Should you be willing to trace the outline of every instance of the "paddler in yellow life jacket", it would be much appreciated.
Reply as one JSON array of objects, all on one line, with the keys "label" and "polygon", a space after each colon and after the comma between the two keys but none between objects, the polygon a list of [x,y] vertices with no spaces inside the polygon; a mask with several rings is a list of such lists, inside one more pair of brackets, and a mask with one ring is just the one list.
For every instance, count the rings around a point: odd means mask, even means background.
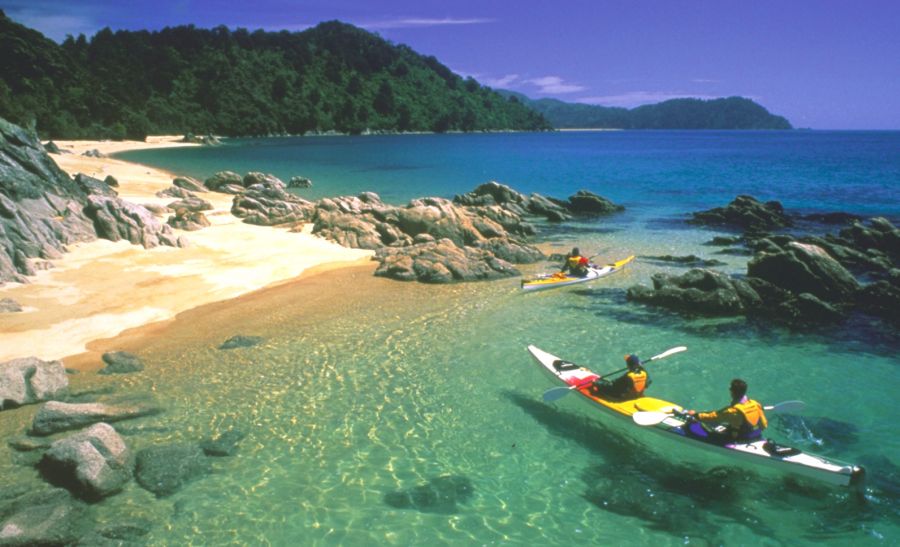
[{"label": "paddler in yellow life jacket", "polygon": [[625,360],[628,368],[627,373],[611,382],[601,378],[595,381],[593,390],[595,394],[614,399],[621,400],[629,400],[638,398],[643,396],[645,389],[650,385],[651,381],[638,356],[634,354],[625,355]]},{"label": "paddler in yellow life jacket", "polygon": [[688,414],[695,417],[702,423],[711,423],[726,426],[725,434],[736,440],[741,439],[748,440],[761,437],[762,431],[767,428],[767,421],[761,403],[746,397],[747,386],[746,382],[740,379],[733,379],[730,385],[731,403],[728,407],[715,411],[697,413],[693,410],[689,410]]},{"label": "paddler in yellow life jacket", "polygon": [[562,265],[560,273],[564,274],[567,272],[576,277],[583,277],[588,274],[589,258],[581,256],[580,249],[575,246],[566,258],[564,264]]}]

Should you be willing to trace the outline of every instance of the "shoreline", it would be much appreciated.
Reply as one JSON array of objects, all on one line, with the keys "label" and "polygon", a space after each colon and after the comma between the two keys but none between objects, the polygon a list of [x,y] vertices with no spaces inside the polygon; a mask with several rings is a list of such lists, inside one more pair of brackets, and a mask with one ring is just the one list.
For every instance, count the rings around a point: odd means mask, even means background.
[{"label": "shoreline", "polygon": [[[102,239],[71,245],[61,259],[52,259],[53,268],[39,271],[26,284],[8,283],[0,288],[0,298],[11,298],[22,306],[24,311],[0,314],[0,362],[31,355],[45,360],[71,358],[89,353],[92,343],[113,338],[127,331],[173,320],[178,314],[211,303],[231,300],[258,290],[300,279],[307,273],[370,263],[373,251],[349,249],[304,232],[291,234],[287,228],[249,225],[230,214],[233,195],[208,192],[199,195],[215,207],[205,213],[212,225],[194,232],[174,231],[188,239],[189,245],[183,248],[159,247],[148,249],[124,241],[114,242]],[[119,198],[138,204],[165,205],[177,199],[156,197],[155,193],[171,186],[175,173],[109,157],[90,157],[79,155],[94,148],[104,154],[138,149],[198,145],[178,142],[179,136],[149,137],[147,141],[55,141],[61,150],[72,152],[50,155],[70,177],[79,172],[102,179],[110,174],[119,181]],[[84,357],[77,357],[78,368],[90,368]],[[99,354],[94,364],[99,368]]]}]

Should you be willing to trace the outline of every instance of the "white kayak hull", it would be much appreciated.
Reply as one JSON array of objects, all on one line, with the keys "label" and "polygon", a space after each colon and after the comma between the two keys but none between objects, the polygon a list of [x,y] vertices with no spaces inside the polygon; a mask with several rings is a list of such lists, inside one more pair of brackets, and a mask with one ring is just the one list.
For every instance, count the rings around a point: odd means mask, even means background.
[{"label": "white kayak hull", "polygon": [[586,386],[573,388],[581,398],[587,400],[592,406],[627,422],[642,430],[648,430],[689,446],[693,446],[732,459],[768,467],[840,486],[862,485],[865,473],[862,467],[821,457],[798,449],[773,443],[765,439],[743,442],[720,443],[702,439],[692,433],[691,424],[673,415],[654,426],[637,426],[631,416],[638,411],[663,411],[682,410],[680,405],[651,397],[643,397],[626,401],[607,400],[591,392],[589,388],[592,379],[599,376],[589,369],[565,362],[558,357],[529,344],[527,349],[532,356],[552,377],[565,386]]},{"label": "white kayak hull", "polygon": [[525,292],[530,292],[562,287],[584,283],[608,276],[621,270],[626,265],[635,259],[633,255],[611,264],[600,267],[593,266],[588,268],[588,273],[582,277],[560,274],[546,274],[530,280],[522,280],[521,287]]}]

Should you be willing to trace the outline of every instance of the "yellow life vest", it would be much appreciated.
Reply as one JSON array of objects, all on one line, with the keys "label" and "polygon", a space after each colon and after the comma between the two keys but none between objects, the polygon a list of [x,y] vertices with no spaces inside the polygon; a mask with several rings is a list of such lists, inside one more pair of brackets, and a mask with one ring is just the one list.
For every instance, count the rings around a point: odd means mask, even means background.
[{"label": "yellow life vest", "polygon": [[582,257],[577,255],[575,256],[571,256],[567,258],[569,268],[573,270],[579,268],[581,264]]},{"label": "yellow life vest", "polygon": [[733,405],[743,416],[746,424],[749,425],[750,430],[756,429],[764,415],[762,405],[756,401],[748,398],[746,402],[738,402]]}]

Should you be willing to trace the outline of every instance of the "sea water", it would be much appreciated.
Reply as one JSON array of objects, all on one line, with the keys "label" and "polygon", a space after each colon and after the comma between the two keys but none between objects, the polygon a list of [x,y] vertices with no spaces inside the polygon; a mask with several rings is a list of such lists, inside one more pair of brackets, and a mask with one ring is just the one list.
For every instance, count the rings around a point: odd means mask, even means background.
[{"label": "sea water", "polygon": [[[742,193],[779,200],[795,212],[840,211],[897,218],[900,213],[900,133],[798,132],[627,132],[291,138],[230,141],[223,147],[132,152],[122,157],[202,178],[225,169],[311,177],[315,186],[298,192],[308,198],[375,191],[392,204],[427,195],[451,197],[494,179],[520,190],[563,198],[584,187],[627,206],[625,213],[555,226],[540,222],[540,243],[547,253],[577,245],[603,263],[635,253],[640,258],[621,273],[585,286],[523,295],[516,279],[438,286],[373,278],[369,267],[326,273],[293,286],[272,289],[255,298],[191,312],[181,322],[189,336],[175,329],[135,350],[148,362],[144,372],[113,378],[86,373],[72,378],[77,388],[111,387],[119,394],[153,394],[167,412],[121,425],[134,449],[172,442],[192,442],[232,428],[247,433],[235,456],[215,460],[213,472],[158,500],[135,484],[93,508],[101,524],[138,519],[152,524],[143,539],[151,544],[394,545],[796,545],[800,544],[895,545],[900,541],[900,430],[892,401],[900,390],[897,331],[861,316],[835,328],[790,329],[740,318],[712,319],[684,316],[626,302],[625,289],[659,272],[678,273],[685,270],[641,257],[669,254],[718,258],[727,273],[746,273],[746,256],[720,255],[704,243],[721,232],[690,226],[683,221],[691,211],[722,205]],[[651,394],[697,409],[725,405],[729,380],[744,377],[753,396],[766,404],[803,399],[807,408],[798,416],[771,416],[770,437],[832,458],[866,465],[870,481],[862,494],[801,480],[684,447],[598,412],[572,396],[544,404],[540,394],[554,385],[525,352],[529,343],[602,373],[622,368],[627,352],[646,358],[677,345],[689,350],[648,366]],[[263,337],[255,347],[221,350],[217,345],[236,333]],[[553,270],[555,263],[523,266],[524,275]]]}]

